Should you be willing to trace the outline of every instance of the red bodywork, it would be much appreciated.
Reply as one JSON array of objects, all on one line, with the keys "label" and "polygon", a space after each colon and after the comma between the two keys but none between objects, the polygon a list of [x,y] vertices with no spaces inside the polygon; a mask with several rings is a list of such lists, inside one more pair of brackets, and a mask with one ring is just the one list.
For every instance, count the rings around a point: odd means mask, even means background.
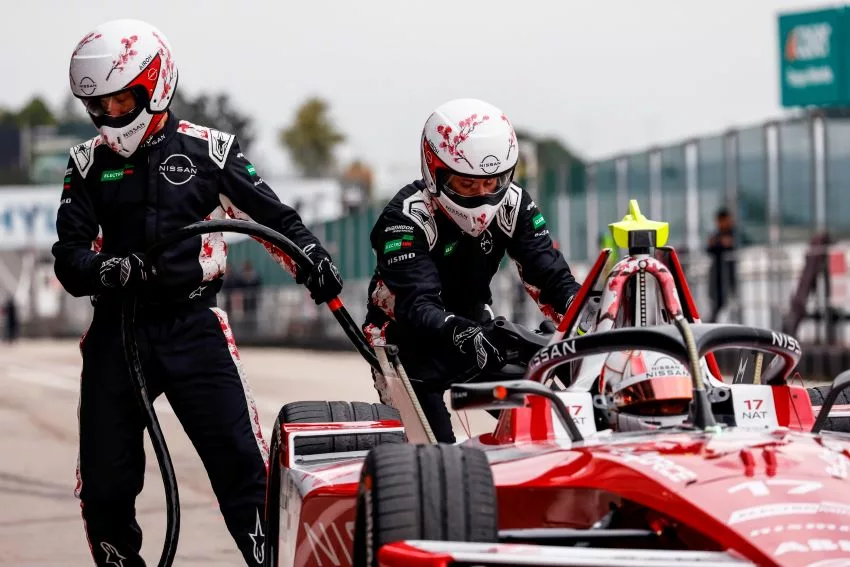
[{"label": "red bodywork", "polygon": [[[601,432],[576,444],[556,432],[550,402],[531,396],[526,407],[504,410],[493,432],[463,442],[486,452],[497,488],[500,529],[553,527],[588,528],[610,511],[611,504],[622,506],[635,527],[673,534],[664,544],[670,549],[724,552],[749,564],[827,567],[850,564],[850,437],[807,433],[815,420],[806,389],[800,386],[770,386],[778,428],[767,430],[731,428],[708,431]],[[360,422],[281,426],[280,474],[281,482],[279,550],[281,566],[351,566],[356,499],[363,456],[309,464],[290,462],[288,451],[293,433],[371,428],[376,431],[399,426],[399,422]],[[482,561],[487,553],[520,554],[526,557],[544,556],[555,566],[557,554],[580,553],[580,549],[494,544],[467,544],[407,541],[384,546],[379,552],[380,563],[387,567],[416,566],[445,566],[454,561]],[[699,322],[695,306],[674,253],[672,272],[655,274],[675,280],[689,319]],[[571,330],[596,278],[589,278],[564,318],[560,332]],[[593,265],[597,276],[608,255]],[[720,379],[716,364],[710,359],[709,370]]]},{"label": "red bodywork", "polygon": [[[785,429],[768,432],[734,429],[718,433],[620,433],[571,446],[566,440],[524,441],[519,444],[488,444],[474,438],[465,443],[481,448],[488,454],[497,488],[501,529],[543,527],[588,528],[608,511],[609,504],[626,502],[645,511],[643,520],[651,526],[675,528],[680,545],[707,551],[733,551],[758,565],[811,565],[822,560],[850,556],[850,441],[833,436],[817,436]],[[316,566],[351,565],[356,497],[362,458],[353,458],[339,462],[282,468],[284,482],[281,500],[280,565]],[[418,565],[445,565],[446,554],[428,553],[403,543],[386,547],[379,553],[386,566]],[[332,424],[334,428],[363,427],[384,428],[398,425],[396,421]],[[283,436],[305,427],[324,427],[283,425]]]}]

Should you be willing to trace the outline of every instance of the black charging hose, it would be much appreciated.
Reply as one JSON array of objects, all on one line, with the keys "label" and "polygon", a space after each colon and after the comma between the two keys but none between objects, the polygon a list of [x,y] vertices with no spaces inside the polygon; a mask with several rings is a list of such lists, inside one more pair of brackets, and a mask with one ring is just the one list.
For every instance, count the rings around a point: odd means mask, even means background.
[{"label": "black charging hose", "polygon": [[124,299],[122,306],[122,340],[126,358],[137,399],[145,415],[147,427],[162,476],[165,491],[167,512],[167,522],[162,554],[158,563],[158,567],[170,567],[173,563],[176,552],[180,528],[180,508],[177,482],[169,452],[158,420],[149,395],[138,350],[135,322],[136,300],[135,295]]}]

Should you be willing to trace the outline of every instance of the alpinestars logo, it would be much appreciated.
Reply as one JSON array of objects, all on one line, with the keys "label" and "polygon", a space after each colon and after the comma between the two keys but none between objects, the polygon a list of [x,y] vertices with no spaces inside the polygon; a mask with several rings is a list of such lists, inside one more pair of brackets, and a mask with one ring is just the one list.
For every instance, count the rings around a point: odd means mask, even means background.
[{"label": "alpinestars logo", "polygon": [[265,536],[262,530],[262,523],[259,512],[257,508],[256,515],[256,521],[254,531],[248,534],[251,539],[253,544],[253,555],[256,562],[262,564],[264,560],[264,544]]},{"label": "alpinestars logo", "polygon": [[433,249],[437,242],[438,231],[436,222],[433,216],[434,208],[431,199],[427,194],[420,191],[404,199],[402,206],[402,213],[413,222],[414,226],[419,226],[425,233],[428,244],[429,250]]},{"label": "alpinestars logo", "polygon": [[115,565],[118,567],[124,567],[123,562],[126,558],[120,554],[116,548],[111,544],[107,542],[101,542],[100,546],[106,554],[105,562],[106,564]]},{"label": "alpinestars logo", "polygon": [[505,201],[500,211],[504,218],[506,222],[506,224],[510,224],[513,217],[514,210],[518,205],[518,200],[515,194],[511,193]]},{"label": "alpinestars logo", "polygon": [[203,293],[208,286],[203,286],[203,285],[191,292],[189,296],[190,299],[194,299],[196,297],[201,297]]},{"label": "alpinestars logo", "polygon": [[219,131],[214,129],[210,129],[209,134],[209,156],[219,167],[223,169],[225,164],[227,155],[235,139],[234,135]]},{"label": "alpinestars logo", "polygon": [[218,156],[223,156],[226,148],[227,142],[229,141],[229,137],[228,137],[222,133],[218,132],[213,135],[214,150],[213,148],[214,153]]},{"label": "alpinestars logo", "polygon": [[435,244],[437,239],[436,227],[432,215],[429,213],[425,204],[421,202],[415,202],[410,205],[408,212],[409,217],[419,222],[421,228],[425,231],[427,239],[429,243],[429,248]]},{"label": "alpinestars logo", "polygon": [[522,197],[521,193],[515,186],[511,185],[507,191],[501,207],[498,212],[497,217],[497,224],[507,236],[512,237],[519,217],[519,211]]},{"label": "alpinestars logo", "polygon": [[82,143],[74,147],[74,152],[81,170],[86,170],[91,159],[91,147],[86,143]]}]

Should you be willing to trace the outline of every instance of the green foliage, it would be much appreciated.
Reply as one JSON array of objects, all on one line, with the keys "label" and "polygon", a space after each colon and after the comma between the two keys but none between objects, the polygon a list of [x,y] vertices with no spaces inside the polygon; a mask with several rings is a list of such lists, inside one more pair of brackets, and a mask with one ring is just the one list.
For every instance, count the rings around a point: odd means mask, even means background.
[{"label": "green foliage", "polygon": [[280,143],[289,152],[292,159],[304,177],[311,178],[318,178],[333,175],[336,162],[334,155],[334,148],[345,140],[345,136],[337,130],[328,117],[328,103],[320,98],[314,97],[307,100],[298,110],[292,125],[280,131]]},{"label": "green foliage", "polygon": [[51,125],[57,124],[57,120],[47,105],[40,96],[35,96],[17,111],[12,111],[4,109],[0,109],[0,126],[28,126]]}]

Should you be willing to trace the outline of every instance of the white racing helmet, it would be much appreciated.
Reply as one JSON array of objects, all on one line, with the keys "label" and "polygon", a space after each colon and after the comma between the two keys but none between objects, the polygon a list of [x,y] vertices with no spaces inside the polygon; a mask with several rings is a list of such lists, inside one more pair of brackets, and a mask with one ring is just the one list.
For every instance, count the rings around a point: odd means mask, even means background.
[{"label": "white racing helmet", "polygon": [[681,363],[666,355],[651,351],[629,350],[611,353],[607,356],[601,372],[599,388],[603,395],[613,400],[614,410],[621,414],[629,415],[651,424],[666,425],[683,421],[687,415],[692,395],[692,382],[690,373]]},{"label": "white racing helmet", "polygon": [[[473,236],[481,234],[493,220],[503,203],[512,180],[518,159],[518,149],[515,131],[507,117],[497,108],[485,102],[474,99],[457,99],[441,105],[430,115],[423,129],[421,155],[422,175],[429,191],[435,198],[437,204],[461,229]],[[449,183],[453,175],[479,179],[497,179],[495,189],[487,194],[471,196],[461,195],[450,188]]]},{"label": "white racing helmet", "polygon": [[[77,45],[71,57],[69,73],[70,84],[73,95],[81,99],[105,143],[115,152],[127,158],[154,132],[160,117],[168,108],[173,98],[178,80],[178,74],[169,42],[161,32],[149,24],[139,20],[121,19],[103,23],[85,36]],[[135,105],[132,110],[120,116],[107,116],[100,102],[102,96],[119,94],[125,91],[133,94]]]}]

